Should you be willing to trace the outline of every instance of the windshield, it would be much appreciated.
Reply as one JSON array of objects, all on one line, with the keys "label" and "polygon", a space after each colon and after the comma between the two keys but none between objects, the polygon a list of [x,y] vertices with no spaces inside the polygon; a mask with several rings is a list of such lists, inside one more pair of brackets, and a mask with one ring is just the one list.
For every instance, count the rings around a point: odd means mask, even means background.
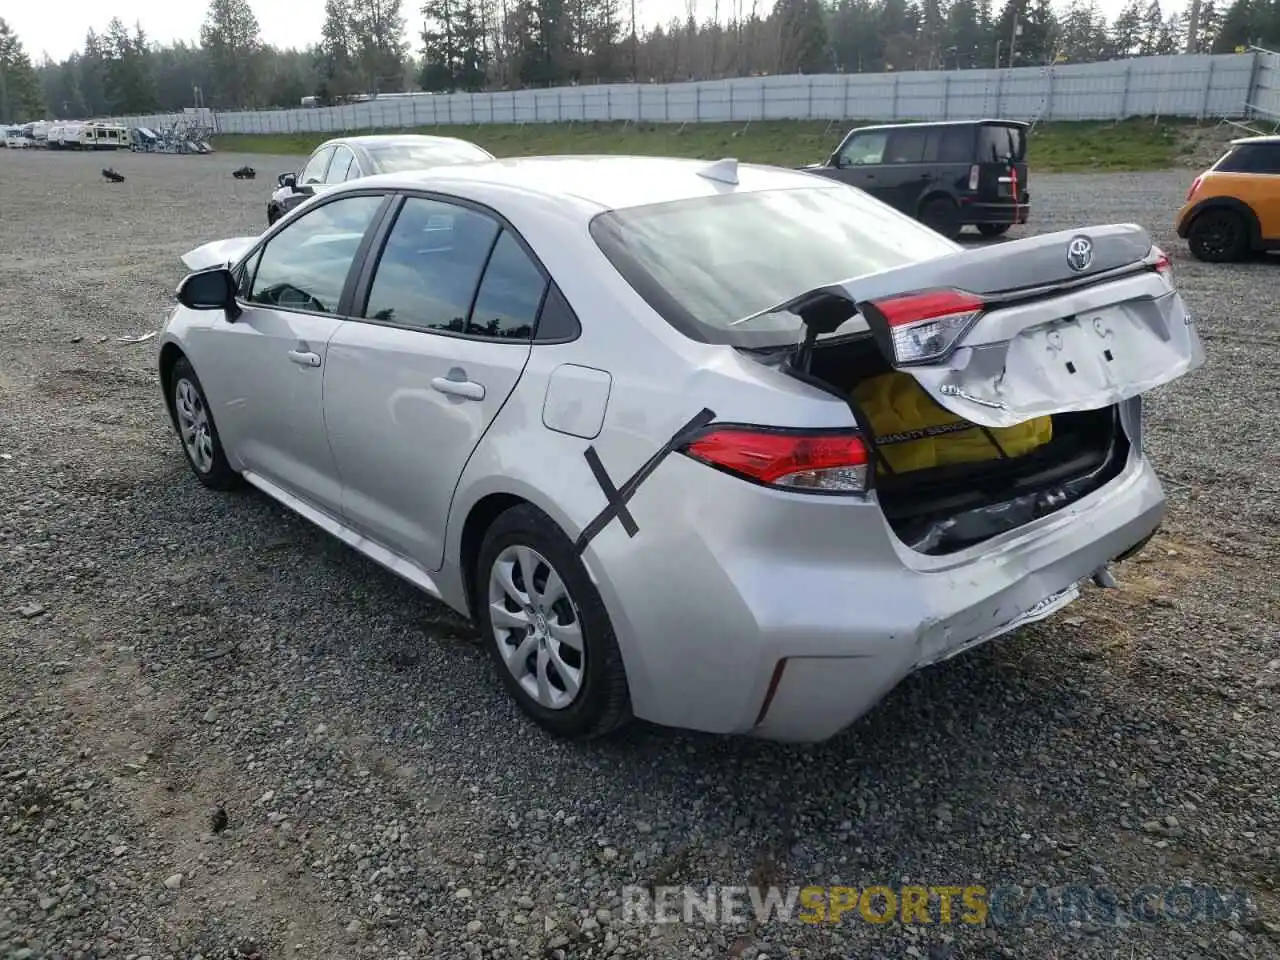
[{"label": "windshield", "polygon": [[462,141],[444,141],[434,144],[390,144],[366,147],[381,173],[403,172],[429,167],[488,160],[493,159],[492,155],[478,146]]},{"label": "windshield", "polygon": [[961,248],[928,228],[850,186],[836,185],[719,195],[618,210],[598,215],[591,223],[591,233],[604,254],[628,282],[666,320],[693,340],[761,348],[794,341],[800,336],[801,320],[791,313],[772,313],[734,324],[817,287],[953,253]]}]

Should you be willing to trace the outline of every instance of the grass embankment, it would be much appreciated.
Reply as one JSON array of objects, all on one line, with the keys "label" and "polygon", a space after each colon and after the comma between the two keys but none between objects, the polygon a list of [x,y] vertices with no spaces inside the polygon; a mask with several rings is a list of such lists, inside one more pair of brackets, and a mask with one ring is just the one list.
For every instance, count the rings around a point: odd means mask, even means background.
[{"label": "grass embankment", "polygon": [[[861,122],[774,121],[770,122],[678,124],[600,122],[530,124],[454,125],[358,133],[419,133],[454,136],[473,141],[498,156],[604,153],[681,156],[714,159],[732,155],[740,160],[794,166],[821,161],[832,151],[845,131]],[[1030,141],[1029,158],[1034,169],[1047,172],[1159,170],[1173,166],[1194,124],[1137,119],[1120,122],[1062,122],[1037,124]],[[220,151],[303,156],[331,134],[270,134],[266,135],[228,135],[215,138],[214,144]]]}]

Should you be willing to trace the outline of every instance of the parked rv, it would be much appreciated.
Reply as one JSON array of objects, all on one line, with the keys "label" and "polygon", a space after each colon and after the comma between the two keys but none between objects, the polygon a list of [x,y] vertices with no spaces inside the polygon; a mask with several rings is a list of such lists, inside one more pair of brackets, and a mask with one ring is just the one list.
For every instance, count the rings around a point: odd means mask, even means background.
[{"label": "parked rv", "polygon": [[58,121],[49,127],[47,139],[50,147],[56,149],[116,150],[130,148],[130,139],[128,129],[123,125],[101,121]]}]

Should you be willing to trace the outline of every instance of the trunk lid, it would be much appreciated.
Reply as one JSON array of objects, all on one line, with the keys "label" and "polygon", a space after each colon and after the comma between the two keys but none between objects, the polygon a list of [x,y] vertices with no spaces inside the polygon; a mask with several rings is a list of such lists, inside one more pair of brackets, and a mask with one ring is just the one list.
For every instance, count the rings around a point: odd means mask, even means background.
[{"label": "trunk lid", "polygon": [[798,313],[806,328],[797,366],[805,367],[818,336],[844,329],[857,312],[891,365],[912,376],[935,401],[955,414],[984,427],[1006,427],[1043,415],[1097,409],[1126,400],[1179,377],[1203,364],[1204,351],[1184,303],[1171,284],[1166,259],[1139,225],[1117,224],[1047,234],[974,249],[824,286],[772,309]]}]

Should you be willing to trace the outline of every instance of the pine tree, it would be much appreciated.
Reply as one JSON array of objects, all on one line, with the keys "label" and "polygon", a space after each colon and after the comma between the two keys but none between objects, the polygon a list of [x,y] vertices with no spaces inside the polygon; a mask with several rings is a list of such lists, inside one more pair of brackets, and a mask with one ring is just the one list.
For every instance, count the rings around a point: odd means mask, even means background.
[{"label": "pine tree", "polygon": [[201,32],[201,42],[207,54],[215,101],[223,106],[242,107],[252,103],[257,79],[260,54],[262,46],[258,21],[247,0],[211,0]]},{"label": "pine tree", "polygon": [[0,17],[0,122],[9,123],[26,122],[44,115],[44,108],[39,79],[21,42],[4,19]]}]

